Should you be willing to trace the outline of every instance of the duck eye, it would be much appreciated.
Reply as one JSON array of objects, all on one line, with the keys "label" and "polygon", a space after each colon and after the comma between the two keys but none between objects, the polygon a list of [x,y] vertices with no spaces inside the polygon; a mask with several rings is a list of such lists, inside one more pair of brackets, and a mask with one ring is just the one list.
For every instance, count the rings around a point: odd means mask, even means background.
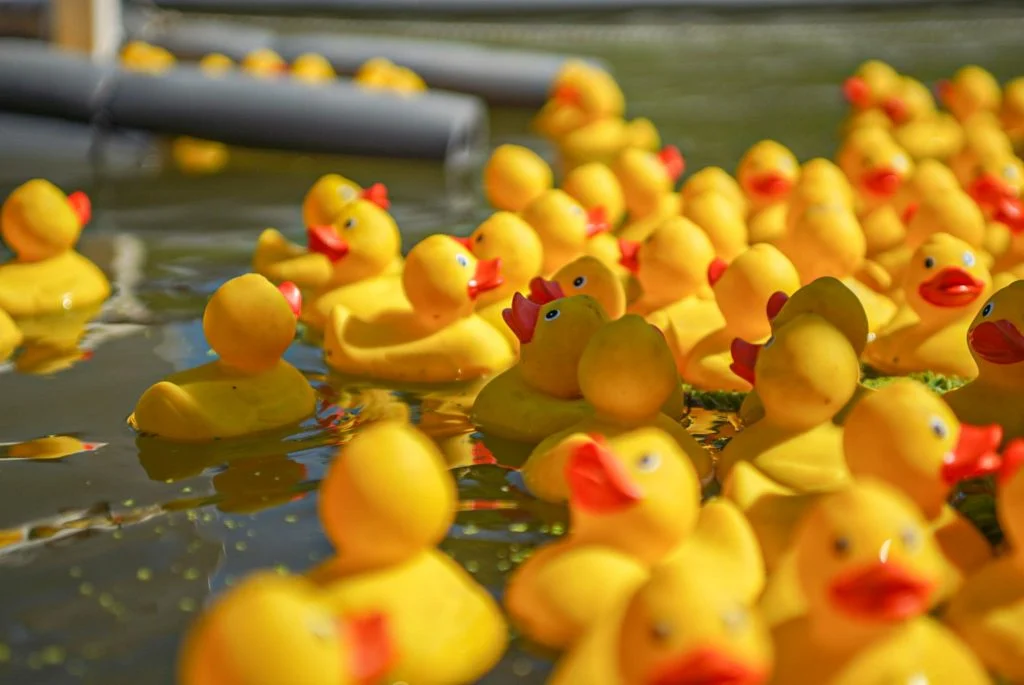
[{"label": "duck eye", "polygon": [[975,255],[972,252],[968,251],[963,254],[962,260],[964,265],[968,267],[971,267],[975,265],[976,261]]},{"label": "duck eye", "polygon": [[931,430],[936,437],[940,439],[945,439],[949,433],[948,427],[944,421],[938,417],[932,417],[929,421],[929,425]]},{"label": "duck eye", "polygon": [[721,616],[722,621],[728,631],[732,633],[737,633],[744,629],[747,624],[748,618],[747,612],[742,606],[737,606],[725,612]]},{"label": "duck eye", "polygon": [[324,617],[315,616],[311,617],[307,620],[307,628],[312,635],[321,640],[327,640],[336,639],[336,632],[332,623]]},{"label": "duck eye", "polygon": [[350,230],[356,227],[358,222],[354,217],[350,217],[344,222],[343,226],[345,230]]},{"label": "duck eye", "polygon": [[981,313],[983,317],[989,316],[993,310],[994,306],[992,302],[989,302],[982,308]]},{"label": "duck eye", "polygon": [[339,188],[339,194],[343,200],[347,201],[351,201],[355,199],[356,195],[355,191],[351,186],[344,185]]},{"label": "duck eye", "polygon": [[587,280],[585,276],[577,276],[573,281],[573,287],[580,288],[586,284]]},{"label": "duck eye", "polygon": [[456,261],[460,266],[464,267],[468,267],[469,263],[469,260],[467,256],[463,254],[456,254]]},{"label": "duck eye", "polygon": [[935,259],[929,256],[925,258],[924,263],[925,268],[930,269],[935,266]]},{"label": "duck eye", "polygon": [[671,637],[673,629],[670,623],[666,621],[655,621],[651,627],[651,634],[654,639],[658,641],[664,641]]},{"label": "duck eye", "polygon": [[850,549],[851,543],[848,537],[844,536],[838,536],[833,542],[833,549],[837,555],[842,556],[846,554]]},{"label": "duck eye", "polygon": [[660,466],[661,458],[657,453],[647,453],[638,458],[636,465],[639,470],[646,472],[650,472],[655,470]]},{"label": "duck eye", "polygon": [[484,242],[485,235],[481,233],[481,234],[476,235],[475,242],[480,243]]},{"label": "duck eye", "polygon": [[557,319],[560,315],[560,309],[552,309],[546,312],[544,316],[545,320],[550,321]]},{"label": "duck eye", "polygon": [[911,525],[907,525],[902,528],[900,532],[900,539],[906,549],[913,551],[918,548],[921,542],[921,536],[917,528]]}]

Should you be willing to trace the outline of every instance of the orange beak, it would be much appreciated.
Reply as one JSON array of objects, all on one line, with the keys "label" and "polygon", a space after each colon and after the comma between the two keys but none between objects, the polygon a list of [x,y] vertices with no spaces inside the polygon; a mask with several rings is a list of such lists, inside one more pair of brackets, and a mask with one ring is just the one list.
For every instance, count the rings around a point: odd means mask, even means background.
[{"label": "orange beak", "polygon": [[554,281],[549,281],[539,277],[534,277],[529,284],[530,292],[529,299],[533,302],[539,305],[543,305],[555,300],[565,297],[564,292],[559,284]]},{"label": "orange beak", "polygon": [[619,262],[622,266],[635,275],[639,272],[639,251],[641,242],[620,238],[618,244],[621,256]]},{"label": "orange beak", "polygon": [[934,583],[919,577],[893,563],[875,561],[842,574],[833,581],[829,589],[830,598],[835,606],[850,616],[880,622],[896,622],[919,616],[928,611],[935,587]]},{"label": "orange beak", "polygon": [[773,321],[780,312],[790,297],[784,291],[777,291],[771,295],[766,305],[766,312],[769,322]]},{"label": "orange beak", "polygon": [[582,96],[578,89],[569,85],[564,84],[555,88],[550,97],[561,106],[572,106],[579,107],[581,104]]},{"label": "orange beak", "polygon": [[296,318],[301,315],[302,305],[302,297],[301,292],[298,286],[292,282],[288,281],[279,284],[278,289],[285,299]]},{"label": "orange beak", "polygon": [[602,206],[595,206],[586,211],[587,222],[585,230],[588,239],[610,230],[610,226],[607,220],[606,209]]},{"label": "orange beak", "polygon": [[887,197],[892,195],[898,191],[902,183],[902,178],[898,172],[891,168],[887,167],[882,167],[867,173],[862,177],[862,184],[867,190],[876,195]]},{"label": "orange beak", "polygon": [[375,204],[382,209],[388,210],[390,206],[387,187],[381,183],[374,183],[369,187],[361,191],[360,197]]},{"label": "orange beak", "polygon": [[325,255],[332,262],[337,262],[348,254],[350,248],[348,242],[341,237],[333,224],[307,227],[307,246],[309,251]]},{"label": "orange beak", "polygon": [[685,170],[685,160],[679,149],[674,146],[669,145],[664,147],[657,155],[664,167],[667,174],[674,184],[681,176]]},{"label": "orange beak", "polygon": [[76,191],[67,196],[67,200],[82,227],[86,226],[91,219],[91,202],[87,194],[82,191]]},{"label": "orange beak", "polygon": [[957,267],[949,267],[944,269],[927,281],[920,284],[918,290],[920,297],[930,304],[944,308],[952,308],[965,306],[971,303],[981,295],[984,289],[984,283],[976,279],[969,272]]},{"label": "orange beak", "polygon": [[531,341],[537,325],[541,305],[525,297],[518,292],[513,295],[511,307],[503,310],[502,315],[503,319],[522,344],[526,344]]},{"label": "orange beak", "polygon": [[730,368],[735,374],[752,385],[755,385],[755,368],[757,359],[762,346],[750,343],[739,338],[734,338],[730,346],[730,350],[733,361]]},{"label": "orange beak", "polygon": [[625,468],[608,448],[596,441],[590,441],[578,445],[571,454],[566,466],[566,477],[570,491],[570,500],[572,504],[587,512],[594,514],[611,514],[629,507],[641,499],[643,493],[631,479]]},{"label": "orange beak", "polygon": [[1016,198],[1002,198],[998,203],[994,212],[993,219],[1007,226],[1013,233],[1018,234],[1024,232],[1024,206],[1020,200]]},{"label": "orange beak", "polygon": [[496,289],[505,282],[501,274],[501,262],[500,258],[487,260],[481,260],[477,262],[476,269],[473,277],[469,281],[467,285],[467,289],[469,297],[474,300],[482,293]]},{"label": "orange beak", "polygon": [[978,204],[986,208],[996,208],[1003,199],[1016,199],[1014,190],[1008,186],[996,175],[992,173],[985,173],[973,181],[970,185],[968,191]]},{"label": "orange beak", "polygon": [[845,79],[842,89],[845,99],[853,106],[859,108],[868,108],[871,104],[871,93],[870,88],[864,79],[855,76]]},{"label": "orange beak", "polygon": [[351,673],[354,680],[361,685],[372,685],[380,681],[394,665],[397,656],[388,619],[383,613],[375,613],[365,616],[340,619],[343,649],[352,654]]},{"label": "orange beak", "polygon": [[792,187],[792,181],[781,174],[777,172],[768,172],[756,175],[747,182],[752,193],[765,198],[772,199],[782,199],[789,193]]},{"label": "orange beak", "polygon": [[905,103],[901,98],[892,97],[883,102],[882,109],[894,124],[899,125],[907,121],[909,113]]},{"label": "orange beak", "polygon": [[681,655],[655,669],[646,685],[760,685],[767,680],[768,673],[765,669],[752,667],[734,659],[720,649],[708,646]]},{"label": "orange beak", "polygon": [[723,259],[715,257],[709,265],[707,275],[708,281],[711,286],[715,285],[725,272],[729,265]]},{"label": "orange beak", "polygon": [[996,424],[980,427],[962,423],[955,449],[945,455],[941,471],[944,482],[951,487],[965,479],[985,476],[998,472],[1002,464],[1002,459],[997,451],[1001,442],[1003,433],[1002,427]]},{"label": "orange beak", "polygon": [[984,360],[993,364],[1004,365],[1016,364],[1024,361],[1024,336],[1011,321],[1004,319],[992,321],[983,321],[968,332],[968,342],[973,351]]}]

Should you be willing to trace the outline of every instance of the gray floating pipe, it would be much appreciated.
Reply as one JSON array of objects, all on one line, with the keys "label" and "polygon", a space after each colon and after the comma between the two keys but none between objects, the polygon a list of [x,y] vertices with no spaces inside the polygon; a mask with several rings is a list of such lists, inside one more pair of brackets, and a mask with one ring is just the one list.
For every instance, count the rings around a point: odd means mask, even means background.
[{"label": "gray floating pipe", "polygon": [[410,97],[364,90],[346,82],[316,87],[290,80],[266,81],[235,74],[214,79],[192,68],[181,68],[159,75],[135,73],[115,67],[101,67],[83,59],[18,40],[0,41],[0,110],[94,122],[116,127],[217,140],[233,145],[321,153],[447,160],[459,166],[477,161],[487,143],[486,109],[478,98],[443,92],[429,92]]}]

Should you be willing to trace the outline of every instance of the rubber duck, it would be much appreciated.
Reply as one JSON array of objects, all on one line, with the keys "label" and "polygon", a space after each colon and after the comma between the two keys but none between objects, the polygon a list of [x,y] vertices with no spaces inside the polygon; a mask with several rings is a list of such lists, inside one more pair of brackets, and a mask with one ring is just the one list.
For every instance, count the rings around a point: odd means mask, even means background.
[{"label": "rubber duck", "polygon": [[376,57],[368,60],[362,64],[353,76],[353,82],[361,87],[374,90],[384,90],[407,94],[425,91],[428,87],[416,73],[406,68],[400,67],[386,58]]},{"label": "rubber duck", "polygon": [[[1009,137],[1001,128],[995,117],[978,114],[970,121],[963,124],[964,136],[964,144],[960,150],[949,158],[948,164],[962,185],[968,190],[980,174],[978,168],[984,162],[990,159],[1001,160],[1014,154],[1012,142]],[[997,168],[997,181],[999,175]]]},{"label": "rubber duck", "polygon": [[534,119],[533,128],[550,139],[557,139],[589,123],[604,119],[621,119],[625,109],[625,98],[615,79],[604,69],[580,60],[566,60],[551,83],[548,100]]},{"label": "rubber duck", "polygon": [[[949,630],[927,616],[942,578],[944,561],[924,519],[910,500],[889,485],[865,480],[838,492],[823,495],[802,519],[794,540],[796,573],[807,601],[807,613],[774,627],[775,665],[773,684],[833,682],[834,677],[845,683],[884,682],[926,682],[989,683],[979,662]],[[885,673],[904,675],[902,680],[885,680]]]},{"label": "rubber duck", "polygon": [[53,184],[43,179],[34,179],[23,184],[11,192],[0,210],[0,235],[8,248],[15,254],[15,258],[0,265],[0,308],[16,319],[91,307],[104,301],[110,293],[109,282],[98,267],[73,249],[91,216],[91,205],[87,195],[79,190],[67,196]]},{"label": "rubber duck", "polygon": [[317,53],[304,53],[295,58],[291,65],[291,74],[292,78],[301,82],[312,84],[330,83],[337,80],[337,75],[331,63],[324,56]]},{"label": "rubber duck", "polygon": [[986,220],[981,210],[969,195],[961,190],[941,193],[933,193],[922,199],[907,226],[906,245],[909,250],[914,250],[926,241],[928,237],[936,233],[944,233],[954,236],[976,249],[982,246],[986,230]]},{"label": "rubber duck", "polygon": [[1024,139],[1024,76],[1008,82],[1005,86],[1003,92],[1002,104],[1000,112],[1000,118],[1003,129],[1016,146],[1019,146]]},{"label": "rubber duck", "polygon": [[717,256],[726,261],[732,261],[748,247],[748,232],[745,218],[735,210],[735,206],[722,194],[716,191],[707,191],[684,200],[682,215],[697,224],[706,232],[714,247]]},{"label": "rubber duck", "polygon": [[977,365],[978,373],[976,379],[944,395],[944,399],[962,422],[980,425],[996,423],[1002,426],[1006,441],[1024,437],[1024,419],[1013,409],[1024,394],[1024,320],[1018,312],[1019,303],[1024,300],[1024,282],[1016,281],[993,294],[983,305],[970,323],[965,335],[970,353]]},{"label": "rubber duck", "polygon": [[478,310],[499,303],[506,307],[514,292],[528,292],[531,281],[540,274],[543,263],[543,247],[536,233],[529,224],[512,212],[498,211],[479,224],[467,238],[456,238],[479,260],[501,259],[501,274],[503,283],[494,289],[480,294],[476,300]]},{"label": "rubber duck", "polygon": [[975,653],[989,670],[1004,682],[1021,682],[1024,678],[1021,656],[1024,650],[1024,534],[1021,504],[1024,500],[1024,471],[1019,467],[1024,454],[1024,443],[1016,440],[1009,444],[1004,452],[997,485],[997,517],[1008,543],[1009,553],[985,566],[968,579],[946,608],[943,619]]},{"label": "rubber duck", "polygon": [[763,140],[756,143],[747,150],[741,158],[737,170],[736,177],[746,194],[751,212],[758,212],[766,206],[786,201],[800,173],[800,166],[798,160],[788,148],[773,140]]},{"label": "rubber duck", "polygon": [[661,196],[657,209],[652,213],[646,216],[634,219],[630,218],[621,226],[617,233],[618,237],[636,241],[644,241],[662,222],[682,214],[683,201],[680,193],[670,193]]},{"label": "rubber duck", "polygon": [[322,595],[315,586],[302,578],[264,571],[253,574],[215,600],[189,629],[179,654],[177,682],[181,685],[299,685],[373,685],[380,684],[397,658],[389,617],[379,612],[342,616],[334,615],[323,605]]},{"label": "rubber duck", "polygon": [[516,212],[521,211],[542,194],[553,187],[553,173],[549,165],[538,155],[528,148],[518,145],[506,144],[497,147],[491,155],[484,169],[484,190],[488,201],[495,209]]},{"label": "rubber duck", "polygon": [[288,73],[288,64],[277,52],[268,48],[261,48],[252,51],[245,55],[240,64],[241,70],[248,75],[261,79],[271,79],[281,77]]},{"label": "rubber duck", "polygon": [[939,97],[945,107],[961,122],[967,121],[980,112],[997,113],[1001,105],[1002,93],[999,83],[991,73],[984,69],[975,65],[968,65],[959,69],[951,79],[940,81],[938,85]]},{"label": "rubber duck", "polygon": [[215,52],[205,55],[198,63],[198,68],[205,74],[209,76],[214,76],[221,75],[233,70],[236,66],[235,62],[231,58],[224,54]]},{"label": "rubber duck", "polygon": [[593,335],[583,352],[578,365],[578,378],[582,396],[595,410],[593,416],[548,437],[535,448],[522,468],[524,482],[531,493],[542,500],[557,502],[566,500],[569,494],[565,474],[565,465],[569,452],[580,439],[580,435],[599,434],[611,437],[641,427],[658,427],[672,437],[693,463],[700,478],[705,481],[713,476],[710,455],[677,422],[660,410],[674,395],[680,395],[680,385],[671,351],[663,335],[640,316],[628,314],[605,325]]},{"label": "rubber duck", "polygon": [[946,233],[935,233],[915,251],[903,279],[904,304],[893,320],[865,349],[864,360],[882,373],[902,374],[929,370],[938,373],[972,379],[977,373],[977,365],[971,357],[966,338],[969,323],[991,291],[991,277],[987,269],[981,265],[970,245]]},{"label": "rubber duck", "polygon": [[612,164],[611,168],[619,182],[625,199],[625,205],[632,220],[657,212],[662,196],[672,193],[675,184],[685,169],[685,162],[677,147],[665,146],[660,152],[656,153],[636,148],[630,148],[622,151]]},{"label": "rubber duck", "polygon": [[853,75],[845,80],[842,87],[843,94],[848,103],[856,109],[864,110],[874,107],[881,107],[885,101],[895,93],[900,84],[900,74],[888,64],[879,60],[868,60],[860,65]]},{"label": "rubber duck", "polygon": [[563,179],[561,188],[589,211],[600,206],[605,210],[606,219],[610,226],[615,227],[621,223],[626,211],[625,199],[622,188],[613,171],[606,165],[599,162],[593,162],[573,168]]},{"label": "rubber duck", "polygon": [[941,601],[949,598],[966,576],[976,571],[992,558],[992,549],[982,533],[969,521],[947,504],[950,491],[965,475],[977,476],[982,462],[999,466],[998,449],[1002,432],[998,427],[979,427],[960,423],[944,400],[923,384],[910,379],[900,379],[866,396],[852,408],[846,421],[843,439],[843,448],[850,471],[856,479],[872,478],[881,480],[899,489],[910,498],[930,523],[932,534],[950,564],[937,599]]},{"label": "rubber duck", "polygon": [[411,250],[406,260],[401,279],[404,299],[376,307],[376,312],[362,316],[353,313],[343,304],[335,304],[325,326],[324,345],[327,364],[340,372],[394,381],[443,382],[474,379],[508,367],[514,360],[513,350],[502,334],[473,311],[477,295],[502,285],[500,259],[479,261],[458,241],[449,236],[437,234],[424,239]]},{"label": "rubber duck", "polygon": [[122,49],[120,55],[120,64],[127,70],[155,74],[163,73],[173,68],[177,61],[174,55],[163,47],[153,45],[143,41],[134,40],[127,43]]},{"label": "rubber duck", "polygon": [[1024,189],[1024,161],[1010,153],[993,153],[980,156],[978,162],[969,173],[965,188],[981,207],[988,218],[993,218],[1006,201],[1019,204],[1019,199]]},{"label": "rubber duck", "polygon": [[916,160],[929,159],[945,159],[958,151],[963,144],[964,135],[959,122],[952,116],[938,111],[930,89],[918,80],[903,76],[898,91],[883,104],[883,109],[893,123],[892,133],[895,141]]},{"label": "rubber duck", "polygon": [[12,461],[29,460],[33,461],[50,460],[58,460],[70,456],[87,452],[93,452],[107,446],[108,443],[96,442],[85,442],[73,436],[61,435],[51,435],[19,442],[0,443],[5,453],[2,458],[5,461]]},{"label": "rubber duck", "polygon": [[717,305],[724,319],[723,325],[707,333],[695,343],[681,372],[683,379],[694,386],[707,389],[748,391],[751,383],[732,372],[730,347],[734,338],[756,341],[767,339],[771,333],[770,324],[763,316],[769,299],[776,292],[793,293],[800,285],[797,270],[781,251],[769,244],[758,244],[750,247],[728,266],[721,259],[711,263],[708,274]]},{"label": "rubber duck", "polygon": [[577,374],[579,360],[586,345],[597,330],[608,321],[608,315],[596,300],[588,295],[565,296],[560,286],[545,281],[543,303],[515,294],[504,316],[520,343],[518,363],[489,381],[480,391],[473,404],[470,420],[486,434],[523,442],[536,443],[589,417],[594,410],[583,398]]},{"label": "rubber duck", "polygon": [[242,436],[295,424],[312,414],[315,408],[316,394],[302,373],[281,358],[295,336],[297,318],[301,309],[301,294],[294,284],[287,283],[277,287],[258,274],[247,274],[228,281],[215,292],[206,306],[203,318],[203,330],[207,341],[218,359],[202,366],[170,375],[144,392],[127,422],[140,433],[177,441],[204,441]]},{"label": "rubber duck", "polygon": [[[912,220],[924,198],[954,192],[961,191],[960,183],[957,177],[947,165],[940,161],[932,159],[925,159],[917,163],[907,180],[893,198],[892,205],[903,224],[907,224]],[[890,247],[894,247],[898,240],[892,245],[876,248],[868,254],[874,254]]]},{"label": "rubber duck", "polygon": [[653,313],[690,298],[702,298],[716,310],[707,278],[708,269],[717,256],[711,240],[698,224],[686,218],[678,216],[664,221],[642,242],[620,239],[619,243],[622,263],[636,279],[641,289],[641,295],[628,305],[628,311],[650,317]]},{"label": "rubber duck", "polygon": [[611,165],[624,150],[635,149],[656,153],[661,147],[661,140],[657,130],[651,121],[645,118],[636,118],[628,121],[617,117],[605,117],[585,124],[571,131],[557,140],[557,146],[560,164],[564,172],[570,172],[579,166],[594,162]]},{"label": "rubber duck", "polygon": [[525,208],[520,215],[536,232],[543,246],[543,275],[550,275],[566,264],[586,253],[589,240],[609,230],[606,214],[600,205],[587,211],[575,200],[562,190],[552,189],[542,194]]},{"label": "rubber duck", "polygon": [[508,645],[508,629],[497,602],[459,564],[437,548],[454,521],[457,503],[456,485],[438,448],[427,436],[406,423],[384,421],[370,425],[355,434],[332,463],[320,487],[318,510],[325,533],[339,554],[311,571],[309,577],[324,588],[326,606],[335,614],[346,615],[378,611],[387,615],[398,657],[385,682],[403,681],[428,685],[475,682],[494,666]]},{"label": "rubber duck", "polygon": [[[616,273],[609,269],[605,262],[589,255],[584,255],[567,264],[553,274],[551,280],[558,285],[561,291],[568,295],[590,295],[601,305],[609,319],[619,319],[626,311],[626,294],[621,280]],[[547,301],[536,297],[536,288],[531,287],[531,298],[538,302]]]},{"label": "rubber duck", "polygon": [[710,190],[724,195],[740,216],[746,217],[748,212],[746,196],[741,186],[730,174],[720,167],[705,167],[691,174],[683,184],[680,190],[684,203],[694,197]]},{"label": "rubber duck", "polygon": [[854,193],[841,169],[827,158],[816,158],[807,161],[800,169],[798,180],[789,195],[788,204],[778,203],[769,205],[749,218],[749,239],[751,243],[767,242],[778,245],[792,229],[792,226],[810,204],[836,204],[853,209],[855,202]]},{"label": "rubber duck", "polygon": [[772,654],[770,634],[762,618],[714,575],[699,573],[682,563],[665,563],[652,569],[650,576],[628,600],[593,628],[559,660],[549,682],[553,685],[627,685],[633,683],[737,683],[756,685],[766,682],[771,672]]},{"label": "rubber duck", "polygon": [[0,308],[0,363],[10,358],[14,351],[23,342],[23,334],[13,319],[4,311]]},{"label": "rubber duck", "polygon": [[179,171],[188,174],[211,174],[218,173],[226,167],[229,161],[230,153],[229,147],[221,142],[198,139],[186,136],[177,136],[171,143],[171,154],[175,165]]},{"label": "rubber duck", "polygon": [[303,224],[308,227],[328,225],[334,223],[344,209],[359,199],[370,201],[386,211],[391,207],[387,187],[381,183],[375,183],[366,188],[361,187],[358,183],[336,173],[322,175],[309,189],[303,199],[302,208]]},{"label": "rubber duck", "polygon": [[887,131],[876,128],[855,130],[844,141],[837,155],[837,162],[847,176],[857,193],[860,202],[859,213],[865,216],[880,206],[889,203],[913,170],[913,166],[909,157],[895,142]]}]

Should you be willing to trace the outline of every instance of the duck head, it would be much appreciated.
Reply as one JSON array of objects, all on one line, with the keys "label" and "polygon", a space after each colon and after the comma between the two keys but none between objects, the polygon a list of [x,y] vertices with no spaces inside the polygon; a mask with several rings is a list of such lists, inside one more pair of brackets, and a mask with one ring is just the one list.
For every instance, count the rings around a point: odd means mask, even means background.
[{"label": "duck head", "polygon": [[945,233],[935,233],[915,251],[905,273],[903,287],[907,303],[923,318],[932,317],[958,317],[978,311],[991,288],[991,276],[986,268],[980,264],[972,247],[964,241]]},{"label": "duck head", "polygon": [[876,106],[881,103],[896,91],[900,82],[900,76],[896,70],[886,63],[878,60],[870,60],[862,64],[853,75],[845,80],[842,87],[843,96],[851,106],[857,109],[865,109]]},{"label": "duck head", "polygon": [[788,148],[773,140],[763,140],[750,147],[741,159],[737,171],[737,178],[752,203],[761,206],[786,201],[800,173],[800,167],[796,158]]},{"label": "duck head", "polygon": [[262,48],[250,52],[243,59],[241,63],[241,70],[254,77],[262,79],[271,79],[283,77],[288,73],[288,64],[279,54],[269,48]]},{"label": "duck head", "polygon": [[337,79],[337,75],[331,63],[324,56],[317,53],[304,53],[295,58],[291,66],[292,77],[300,81],[313,84],[330,82]]},{"label": "duck head", "polygon": [[860,192],[862,196],[873,202],[880,202],[893,198],[913,169],[909,156],[894,141],[888,131],[878,128],[866,128],[856,130],[849,134],[840,149],[837,160],[840,166],[851,182]]},{"label": "duck head", "polygon": [[589,238],[609,230],[605,213],[600,206],[587,210],[563,190],[553,189],[544,193],[524,209],[521,216],[536,232],[543,246],[543,274],[550,274],[582,254]]},{"label": "duck head", "polygon": [[867,343],[869,327],[865,311],[856,295],[838,279],[830,277],[821,277],[798,289],[790,296],[780,291],[770,297],[766,306],[766,313],[774,333],[802,314],[809,313],[818,315],[842,333],[859,358]]},{"label": "duck head", "polygon": [[686,166],[680,151],[673,146],[667,146],[657,153],[637,148],[628,148],[619,154],[612,166],[612,170],[618,180],[624,195],[626,206],[633,218],[646,216],[656,211],[663,196],[671,193]]},{"label": "duck head", "polygon": [[680,190],[684,203],[688,200],[709,191],[720,193],[726,198],[740,216],[746,217],[748,211],[746,195],[738,182],[726,171],[719,167],[704,167],[687,178]]},{"label": "duck head", "polygon": [[973,65],[968,65],[958,70],[950,80],[940,81],[936,87],[941,101],[957,119],[963,122],[981,112],[998,112],[1002,97],[1002,90],[999,83],[991,73],[980,67]]},{"label": "duck head", "polygon": [[381,183],[375,183],[363,190],[357,183],[338,174],[327,174],[318,179],[304,197],[302,209],[304,222],[307,227],[328,225],[335,222],[343,209],[360,199],[370,201],[386,211],[390,208],[387,187]]},{"label": "duck head", "polygon": [[33,179],[16,188],[8,197],[0,211],[0,234],[5,242],[21,261],[38,261],[61,254],[73,248],[76,244],[82,230],[91,218],[91,205],[88,196],[80,190],[65,196],[63,192],[47,180]]},{"label": "duck head", "polygon": [[993,155],[981,161],[974,171],[973,179],[967,184],[967,189],[971,196],[988,215],[992,216],[1004,201],[1018,201],[1024,187],[1024,162],[1010,152],[1004,155]]},{"label": "duck head", "polygon": [[573,168],[564,178],[561,185],[562,189],[569,194],[587,210],[600,206],[605,210],[607,220],[610,226],[614,227],[620,224],[625,213],[625,200],[621,186],[615,175],[607,165],[599,162],[592,162]]},{"label": "duck head", "polygon": [[560,287],[561,291],[568,295],[588,295],[594,298],[604,309],[609,319],[617,319],[625,313],[626,305],[626,295],[620,277],[601,260],[591,255],[584,255],[570,262],[559,269],[552,275],[552,281]]},{"label": "duck head", "polygon": [[852,209],[834,201],[806,204],[792,223],[789,255],[803,282],[807,283],[821,277],[845,278],[857,272],[863,264],[867,248],[866,239],[861,225]]},{"label": "duck head", "polygon": [[729,266],[719,261],[712,261],[708,273],[716,301],[730,331],[736,337],[754,341],[763,339],[771,333],[770,324],[763,315],[769,298],[778,291],[789,293],[796,291],[800,284],[798,272],[789,259],[774,246],[767,244],[756,244],[744,251]]},{"label": "duck head", "polygon": [[947,233],[962,240],[972,246],[980,246],[984,239],[986,228],[986,219],[977,203],[967,193],[957,190],[942,194],[930,193],[918,204],[907,226],[905,244],[909,249],[915,249],[931,236],[937,233]]},{"label": "duck head", "polygon": [[480,295],[497,288],[504,283],[500,259],[479,260],[457,240],[445,235],[436,234],[426,238],[412,248],[407,257],[402,277],[403,286],[406,296],[419,316],[426,321],[437,323],[449,322],[469,315],[473,310]]},{"label": "duck head", "polygon": [[384,271],[398,257],[401,246],[401,235],[393,217],[378,205],[367,200],[357,199],[340,210],[333,223],[307,227],[307,244],[310,251],[325,255],[332,262],[334,269],[334,283],[342,285],[378,275]]},{"label": "duck head", "polygon": [[1015,281],[996,292],[983,304],[968,329],[967,339],[972,356],[978,364],[979,372],[986,382],[1009,387],[1019,387],[1024,381],[1024,319],[1019,308],[1024,299],[1024,281]]},{"label": "duck head", "polygon": [[495,149],[484,168],[484,190],[490,204],[497,209],[513,212],[519,212],[544,192],[553,187],[553,173],[549,165],[536,153],[528,148],[518,145],[504,144]]},{"label": "duck head", "polygon": [[699,293],[708,287],[707,275],[709,267],[716,257],[714,247],[707,235],[699,226],[689,219],[677,216],[665,220],[642,242],[619,239],[621,262],[634,276],[641,287],[646,298],[653,302],[662,302],[666,305]]},{"label": "duck head", "polygon": [[543,264],[543,247],[535,231],[520,217],[510,212],[498,211],[481,223],[467,239],[458,239],[479,260],[501,259],[501,275],[504,283],[494,289],[480,294],[476,301],[478,307],[506,299],[513,293],[527,288],[531,280],[540,274]]}]

